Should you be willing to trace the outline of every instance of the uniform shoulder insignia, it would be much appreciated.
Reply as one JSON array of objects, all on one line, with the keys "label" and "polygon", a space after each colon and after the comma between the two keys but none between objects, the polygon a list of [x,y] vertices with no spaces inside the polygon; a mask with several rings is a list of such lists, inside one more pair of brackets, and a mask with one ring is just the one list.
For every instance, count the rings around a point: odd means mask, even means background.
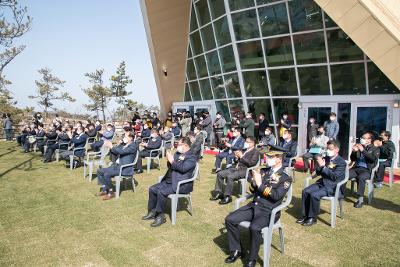
[{"label": "uniform shoulder insignia", "polygon": [[270,193],[272,188],[270,187],[266,187],[263,192],[263,195],[266,197],[268,197]]},{"label": "uniform shoulder insignia", "polygon": [[289,188],[291,183],[289,181],[285,181],[284,184],[284,188],[287,189]]},{"label": "uniform shoulder insignia", "polygon": [[337,165],[332,162],[330,162],[330,164],[328,166],[329,169],[334,169],[336,166]]},{"label": "uniform shoulder insignia", "polygon": [[179,156],[178,160],[179,158],[179,161],[181,161],[185,159],[185,157],[186,156],[183,155]]}]

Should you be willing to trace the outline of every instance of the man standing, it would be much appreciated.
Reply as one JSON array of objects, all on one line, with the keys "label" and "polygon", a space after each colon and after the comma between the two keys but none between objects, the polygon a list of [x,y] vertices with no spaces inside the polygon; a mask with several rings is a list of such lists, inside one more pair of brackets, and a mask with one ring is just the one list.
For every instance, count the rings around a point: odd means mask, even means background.
[{"label": "man standing", "polygon": [[318,133],[319,125],[315,122],[315,118],[314,117],[310,117],[309,119],[309,123],[307,127],[307,131],[308,141],[310,142],[312,141],[314,137],[316,137]]},{"label": "man standing", "polygon": [[382,131],[380,135],[381,139],[382,140],[377,140],[376,139],[375,144],[380,150],[379,163],[379,167],[375,177],[375,186],[378,188],[382,188],[382,185],[384,176],[385,168],[387,167],[391,167],[391,166],[395,151],[395,147],[394,143],[390,140],[391,136],[391,135],[390,131]]},{"label": "man standing", "polygon": [[[337,184],[345,179],[346,163],[338,154],[340,149],[338,142],[332,140],[328,142],[327,157],[324,159],[320,156],[315,157],[318,164],[315,172],[317,176],[321,176],[321,178],[311,185],[302,190],[302,218],[296,221],[296,222],[305,226],[311,226],[317,222],[316,218],[319,214],[320,210],[320,201],[322,197],[329,196],[334,196]],[[341,191],[341,197],[343,197],[343,192]]]},{"label": "man standing", "polygon": [[192,178],[196,166],[197,158],[191,153],[190,148],[191,143],[188,137],[183,137],[178,142],[177,147],[177,151],[174,156],[168,152],[166,155],[168,168],[167,172],[160,182],[154,185],[149,188],[148,213],[141,218],[144,220],[150,220],[155,219],[151,226],[156,228],[166,222],[165,215],[164,217],[166,202],[169,194],[179,193],[182,194],[187,194],[193,191],[193,182],[189,182],[181,185],[177,193],[178,182]]},{"label": "man standing", "polygon": [[204,136],[200,131],[200,130],[196,125],[193,132],[190,132],[188,136],[189,136],[191,143],[190,149],[192,153],[192,154],[196,156],[196,157],[198,161],[201,157],[202,146],[204,141]]},{"label": "man standing", "polygon": [[329,140],[334,140],[336,139],[339,132],[339,123],[337,122],[337,118],[336,113],[332,112],[330,115],[330,120],[324,122],[325,133]]},{"label": "man standing", "polygon": [[[251,244],[249,257],[245,266],[251,267],[255,266],[258,255],[259,249],[263,239],[261,231],[264,227],[268,226],[272,210],[281,204],[292,182],[292,178],[284,172],[284,168],[282,164],[283,153],[279,151],[271,151],[267,153],[268,158],[267,161],[268,168],[264,169],[259,172],[253,171],[253,177],[249,180],[250,186],[250,190],[254,196],[253,201],[229,214],[225,219],[225,224],[228,231],[228,242],[230,253],[229,257],[225,258],[225,263],[232,263],[242,256],[240,240],[240,233],[239,224],[244,221],[250,221],[250,226]],[[279,219],[281,213],[277,213],[275,221]]]},{"label": "man standing", "polygon": [[265,115],[264,113],[260,113],[259,115],[259,119],[258,124],[259,122],[258,133],[259,133],[258,137],[258,141],[261,141],[264,136],[265,136],[265,132],[267,128],[268,126],[269,128],[269,123],[267,119],[266,120]]},{"label": "man standing", "polygon": [[11,114],[9,113],[7,113],[3,122],[3,126],[5,131],[6,141],[12,141],[13,136],[12,135],[12,130],[13,122],[12,124]]},{"label": "man standing", "polygon": [[214,130],[215,138],[214,144],[217,146],[219,145],[220,141],[224,134],[224,128],[226,124],[226,120],[225,119],[222,115],[222,113],[218,111],[216,114],[216,119],[214,122],[213,126]]},{"label": "man standing", "polygon": [[200,124],[203,130],[207,132],[207,135],[206,142],[209,147],[210,145],[212,129],[212,119],[208,111],[205,111],[203,116],[203,120],[200,123]]},{"label": "man standing", "polygon": [[244,134],[246,138],[249,137],[254,137],[254,133],[255,123],[253,119],[252,118],[252,113],[248,112],[247,114],[246,112],[246,117],[244,121],[241,122],[239,127],[244,129]]}]

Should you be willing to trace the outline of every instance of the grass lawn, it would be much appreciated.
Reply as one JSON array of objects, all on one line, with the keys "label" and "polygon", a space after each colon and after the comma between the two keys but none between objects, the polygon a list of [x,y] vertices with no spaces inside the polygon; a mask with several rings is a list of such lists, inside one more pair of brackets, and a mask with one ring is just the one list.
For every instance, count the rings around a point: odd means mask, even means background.
[{"label": "grass lawn", "polygon": [[[173,227],[167,215],[167,223],[155,229],[149,226],[150,222],[141,220],[141,216],[146,213],[148,188],[166,169],[164,160],[160,171],[156,169],[147,174],[134,176],[138,183],[135,194],[130,190],[123,191],[120,200],[104,201],[93,196],[99,190],[96,181],[90,182],[83,180],[83,168],[71,171],[65,168],[63,162],[53,163],[46,165],[41,162],[40,152],[24,154],[15,143],[0,142],[0,266],[166,266],[225,266],[224,261],[227,252],[226,231],[223,224],[225,216],[232,210],[233,204],[221,206],[214,202],[209,201],[210,193],[214,186],[215,175],[210,175],[214,160],[212,156],[207,156],[200,163],[200,181],[196,181],[193,196],[193,217],[183,210],[177,213],[177,224]],[[308,229],[298,225],[294,221],[299,217],[301,205],[301,192],[304,175],[297,173],[292,203],[282,216],[285,233],[285,244],[286,250],[283,256],[278,250],[278,235],[274,234],[273,244],[270,262],[272,266],[400,266],[400,185],[396,184],[391,188],[387,187],[376,191],[372,206],[365,205],[362,209],[353,209],[354,197],[347,198],[344,206],[345,220],[338,219],[337,228],[333,229],[326,223],[330,221],[329,203],[323,201],[318,224]],[[244,245],[248,245],[248,235],[244,234],[245,240]],[[239,261],[231,266],[242,266]]]}]

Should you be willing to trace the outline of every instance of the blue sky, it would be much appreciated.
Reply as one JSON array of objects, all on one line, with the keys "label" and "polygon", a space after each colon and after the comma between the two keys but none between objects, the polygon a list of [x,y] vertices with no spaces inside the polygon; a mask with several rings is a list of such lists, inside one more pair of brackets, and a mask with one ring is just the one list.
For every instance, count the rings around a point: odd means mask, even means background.
[{"label": "blue sky", "polygon": [[56,107],[73,112],[83,112],[82,104],[87,103],[87,99],[80,89],[89,85],[83,73],[94,71],[97,68],[104,68],[107,83],[121,61],[125,60],[127,67],[127,74],[133,79],[133,83],[127,89],[133,92],[132,98],[147,105],[159,105],[158,97],[150,58],[140,5],[138,0],[119,0],[115,1],[95,0],[72,0],[68,1],[42,0],[27,1],[23,0],[20,4],[28,7],[29,14],[33,17],[32,30],[17,42],[28,46],[5,70],[6,78],[14,83],[9,87],[20,107],[33,106],[38,109],[35,100],[28,99],[28,95],[34,94],[36,87],[34,81],[40,79],[37,70],[43,67],[48,67],[60,78],[66,81],[65,88],[77,101],[73,103],[56,103]]}]

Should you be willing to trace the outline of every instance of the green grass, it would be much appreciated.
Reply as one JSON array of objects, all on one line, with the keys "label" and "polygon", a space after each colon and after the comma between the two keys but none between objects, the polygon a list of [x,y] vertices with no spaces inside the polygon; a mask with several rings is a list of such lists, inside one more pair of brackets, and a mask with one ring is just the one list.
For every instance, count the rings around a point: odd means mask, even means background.
[{"label": "green grass", "polygon": [[[164,160],[161,171],[154,169],[151,173],[136,176],[138,184],[135,194],[129,190],[123,191],[120,199],[105,202],[93,196],[99,190],[96,181],[90,182],[84,180],[82,167],[71,172],[61,163],[41,164],[39,153],[23,154],[15,144],[0,142],[0,266],[180,266],[223,266],[227,248],[226,231],[223,224],[225,216],[232,210],[233,205],[221,206],[214,202],[209,201],[210,193],[214,186],[215,178],[210,172],[214,160],[212,156],[207,156],[201,162],[201,179],[195,183],[193,195],[193,217],[183,210],[177,213],[177,224],[172,226],[168,216],[167,223],[158,228],[154,229],[149,226],[150,222],[142,221],[141,216],[146,212],[148,188],[166,169]],[[292,204],[283,214],[282,219],[284,225],[286,253],[283,255],[274,247],[278,247],[278,237],[274,235],[270,266],[400,266],[400,185],[376,191],[372,206],[367,205],[360,209],[354,209],[352,205],[354,198],[345,199],[345,220],[338,219],[337,228],[333,229],[323,221],[330,222],[330,213],[322,212],[318,224],[308,229],[296,224],[295,220],[299,216],[301,204],[301,191],[304,175],[297,173]],[[329,212],[328,202],[323,202],[321,210]],[[248,244],[248,235],[244,234],[246,247]],[[241,266],[241,262],[237,262],[232,266]]]}]

